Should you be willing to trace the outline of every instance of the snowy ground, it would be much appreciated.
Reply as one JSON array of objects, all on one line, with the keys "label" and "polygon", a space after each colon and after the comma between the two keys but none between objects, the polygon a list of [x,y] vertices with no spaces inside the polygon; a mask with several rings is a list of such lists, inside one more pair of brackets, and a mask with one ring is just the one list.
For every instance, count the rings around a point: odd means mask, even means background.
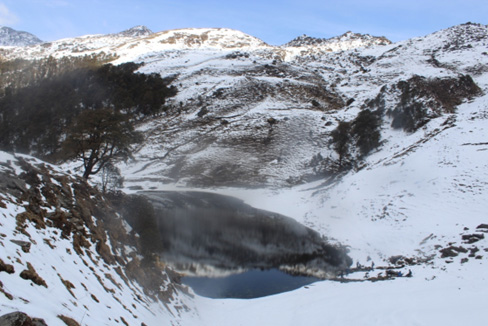
[{"label": "snowy ground", "polygon": [[[202,320],[207,325],[342,325],[441,325],[482,324],[485,319],[483,313],[486,308],[486,291],[488,283],[486,279],[486,270],[480,263],[475,266],[470,266],[469,272],[461,270],[457,276],[450,272],[436,270],[435,274],[436,278],[432,280],[432,271],[427,267],[416,269],[414,277],[374,283],[343,283],[324,281],[292,292],[254,300],[214,300],[198,298],[197,303]],[[464,273],[468,275],[481,275],[475,278],[460,276]]]},{"label": "snowy ground", "polygon": [[[346,175],[340,181],[328,186],[318,182],[293,188],[257,190],[233,189],[205,189],[245,199],[248,204],[290,216],[320,232],[331,239],[350,246],[350,255],[356,262],[369,266],[373,260],[377,267],[388,265],[387,258],[399,255],[428,260],[415,266],[406,266],[402,271],[412,270],[413,278],[397,278],[389,281],[343,283],[332,281],[323,281],[295,291],[259,299],[245,300],[195,298],[201,320],[197,323],[208,325],[324,325],[387,325],[458,325],[462,323],[482,323],[488,285],[488,275],[486,271],[488,240],[483,239],[473,244],[466,244],[461,235],[483,233],[475,227],[488,221],[488,131],[485,127],[488,116],[488,97],[484,96],[471,103],[462,105],[455,117],[445,116],[431,123],[421,132],[403,137],[391,137],[381,151],[369,157],[366,167],[358,172]],[[467,252],[452,258],[442,258],[439,249],[452,245],[478,249],[477,258],[469,257]],[[348,278],[364,280],[364,273],[355,273]],[[373,276],[383,271],[377,269],[369,275]],[[175,186],[166,186],[165,189],[183,189]],[[448,118],[456,123],[443,124]]]}]

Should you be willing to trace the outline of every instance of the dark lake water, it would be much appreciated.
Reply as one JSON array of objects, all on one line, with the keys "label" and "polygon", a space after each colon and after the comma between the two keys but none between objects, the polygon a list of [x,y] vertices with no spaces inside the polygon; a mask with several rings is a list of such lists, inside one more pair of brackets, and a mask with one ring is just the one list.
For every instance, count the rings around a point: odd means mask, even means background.
[{"label": "dark lake water", "polygon": [[268,270],[252,270],[224,277],[215,278],[207,277],[182,277],[182,283],[191,287],[195,293],[201,296],[212,298],[239,298],[246,299],[262,297],[280,293],[294,290],[320,280],[319,278],[300,276],[293,276],[276,269]]},{"label": "dark lake water", "polygon": [[[212,298],[256,298],[294,290],[320,280],[313,277],[293,276],[278,270],[285,267],[303,271],[320,271],[321,275],[334,276],[351,265],[352,261],[348,256],[346,248],[328,243],[321,234],[289,217],[276,213],[255,208],[236,198],[207,192],[183,191],[148,191],[139,193],[146,197],[153,206],[161,242],[157,247],[161,260],[173,266],[180,272],[198,272],[199,277],[183,277],[182,282],[192,288],[199,295]],[[223,270],[234,271],[245,268],[247,272],[213,279],[212,270]]]}]

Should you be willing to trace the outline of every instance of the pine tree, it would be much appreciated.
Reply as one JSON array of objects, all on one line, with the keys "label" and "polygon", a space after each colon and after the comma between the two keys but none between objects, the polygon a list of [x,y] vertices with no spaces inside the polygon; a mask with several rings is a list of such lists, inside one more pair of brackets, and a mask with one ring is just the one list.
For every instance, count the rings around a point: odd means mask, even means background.
[{"label": "pine tree", "polygon": [[367,155],[370,151],[379,146],[380,140],[381,135],[379,129],[381,120],[378,114],[367,109],[360,112],[355,119],[352,124],[352,132],[356,141],[356,144],[362,156]]},{"label": "pine tree", "polygon": [[344,159],[349,155],[349,149],[351,141],[351,124],[345,121],[341,121],[336,129],[333,130],[331,134],[333,147],[339,156],[339,167],[341,168],[343,167]]},{"label": "pine tree", "polygon": [[126,159],[130,157],[131,153],[131,145],[140,141],[141,135],[135,131],[127,116],[119,112],[104,108],[97,110],[85,110],[75,119],[71,127],[67,132],[67,137],[63,144],[64,152],[67,158],[79,159],[83,161],[84,167],[83,177],[86,179],[91,175],[98,173],[106,164],[114,159]]}]

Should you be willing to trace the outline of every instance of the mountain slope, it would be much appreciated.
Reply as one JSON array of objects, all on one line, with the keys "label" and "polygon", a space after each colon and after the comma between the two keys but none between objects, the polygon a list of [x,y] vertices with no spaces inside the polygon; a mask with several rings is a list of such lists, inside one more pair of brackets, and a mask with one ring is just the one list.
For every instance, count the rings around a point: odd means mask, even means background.
[{"label": "mountain slope", "polygon": [[38,44],[43,42],[32,34],[26,32],[18,31],[8,27],[0,27],[0,46],[12,46],[19,47],[28,46]]},{"label": "mountain slope", "polygon": [[140,246],[130,227],[101,195],[82,180],[73,178],[54,167],[28,156],[15,156],[0,152],[0,257],[0,309],[1,315],[17,310],[21,310],[32,316],[44,319],[48,325],[64,325],[66,320],[71,319],[80,324],[114,325],[113,323],[154,325],[159,323],[177,325],[190,301],[182,293],[174,275],[163,267],[151,272],[141,261]]},{"label": "mountain slope", "polygon": [[[400,108],[407,90],[411,91],[408,107],[433,105],[429,112],[420,112],[416,126],[452,110],[459,104],[478,95],[473,90],[453,95],[453,103],[446,107],[441,88],[458,86],[464,79],[473,81],[469,89],[487,91],[486,70],[486,25],[464,24],[423,37],[392,44],[381,38],[348,33],[336,38],[308,42],[297,40],[284,47],[274,47],[243,33],[227,29],[189,29],[159,32],[137,37],[114,35],[99,35],[57,41],[42,47],[31,47],[28,52],[13,49],[5,52],[6,57],[80,56],[101,53],[116,64],[131,61],[143,63],[140,72],[172,76],[179,93],[169,104],[170,108],[166,116],[140,126],[148,138],[135,155],[136,161],[124,166],[128,183],[138,184],[143,180],[157,183],[183,183],[202,186],[220,185],[277,186],[291,185],[312,180],[333,169],[330,162],[337,160],[336,153],[329,145],[331,132],[337,127],[339,121],[351,121],[365,108],[382,111],[383,143],[388,142],[390,125],[400,126],[399,120],[408,116],[407,108]],[[331,52],[331,44],[342,51]]]},{"label": "mountain slope", "polygon": [[[288,185],[310,180],[319,168],[313,157],[335,160],[337,155],[328,145],[331,132],[341,120],[352,121],[363,108],[382,111],[382,143],[397,142],[397,136],[389,140],[394,108],[407,115],[399,106],[406,100],[412,106],[432,107],[432,112],[421,113],[428,118],[438,117],[445,113],[455,111],[455,106],[488,90],[487,75],[484,69],[488,63],[488,57],[484,55],[487,30],[486,26],[469,24],[458,26],[428,36],[391,45],[335,53],[303,54],[288,61],[267,56],[260,51],[235,51],[230,54],[205,51],[186,51],[156,53],[152,59],[145,57],[142,72],[157,72],[163,75],[175,75],[179,93],[172,102],[174,110],[169,118],[148,123],[144,128],[149,138],[137,155],[138,163],[129,163],[127,181],[156,180],[163,182],[179,182],[200,185]],[[453,103],[448,105],[440,99],[447,98],[442,90],[462,84],[463,76],[472,78],[465,92],[451,95]],[[479,35],[475,43],[472,35]],[[453,46],[464,43],[471,46]],[[404,92],[398,87],[406,87]]]},{"label": "mountain slope", "polygon": [[[399,130],[396,136],[406,144],[415,144],[404,149],[396,144],[368,157],[366,167],[356,172],[351,172],[332,183],[318,182],[288,189],[254,190],[226,189],[226,193],[240,196],[256,207],[289,214],[309,226],[350,246],[350,254],[356,262],[369,267],[374,261],[375,270],[347,275],[348,283],[320,282],[294,292],[247,302],[231,301],[220,301],[223,307],[200,297],[198,305],[207,324],[222,325],[238,321],[244,325],[271,324],[293,325],[299,322],[314,325],[354,325],[358,323],[370,325],[430,325],[434,324],[455,325],[465,322],[483,322],[484,293],[488,287],[486,268],[488,256],[488,225],[486,197],[488,180],[487,111],[487,95],[460,106],[454,120],[452,116],[430,122],[422,131],[406,136]],[[369,282],[365,280],[385,273],[384,266],[394,267],[404,275],[411,269],[413,278],[398,277],[385,282]]]}]

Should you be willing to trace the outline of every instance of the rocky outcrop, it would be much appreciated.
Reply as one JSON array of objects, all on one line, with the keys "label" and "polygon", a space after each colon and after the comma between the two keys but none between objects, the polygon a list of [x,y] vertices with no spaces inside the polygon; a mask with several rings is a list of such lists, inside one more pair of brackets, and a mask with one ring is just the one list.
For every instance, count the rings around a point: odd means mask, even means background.
[{"label": "rocky outcrop", "polygon": [[376,98],[367,102],[366,107],[382,110],[392,119],[391,126],[396,129],[402,129],[408,132],[413,132],[424,125],[430,120],[447,113],[454,113],[458,105],[466,100],[482,94],[481,88],[477,85],[469,75],[462,75],[457,78],[428,78],[416,75],[407,80],[403,80],[391,86],[384,86]]},{"label": "rocky outcrop", "polygon": [[327,48],[331,51],[337,51],[337,49],[344,50],[348,50],[349,48],[369,47],[381,45],[387,45],[393,43],[385,37],[379,37],[366,34],[353,33],[349,31],[340,36],[329,38],[321,38],[311,37],[304,34],[283,45],[284,48],[289,47],[320,47]]},{"label": "rocky outcrop", "polygon": [[133,38],[140,37],[148,36],[154,33],[151,30],[145,26],[141,25],[130,28],[130,29],[121,32],[115,35],[126,37],[135,37]]}]

